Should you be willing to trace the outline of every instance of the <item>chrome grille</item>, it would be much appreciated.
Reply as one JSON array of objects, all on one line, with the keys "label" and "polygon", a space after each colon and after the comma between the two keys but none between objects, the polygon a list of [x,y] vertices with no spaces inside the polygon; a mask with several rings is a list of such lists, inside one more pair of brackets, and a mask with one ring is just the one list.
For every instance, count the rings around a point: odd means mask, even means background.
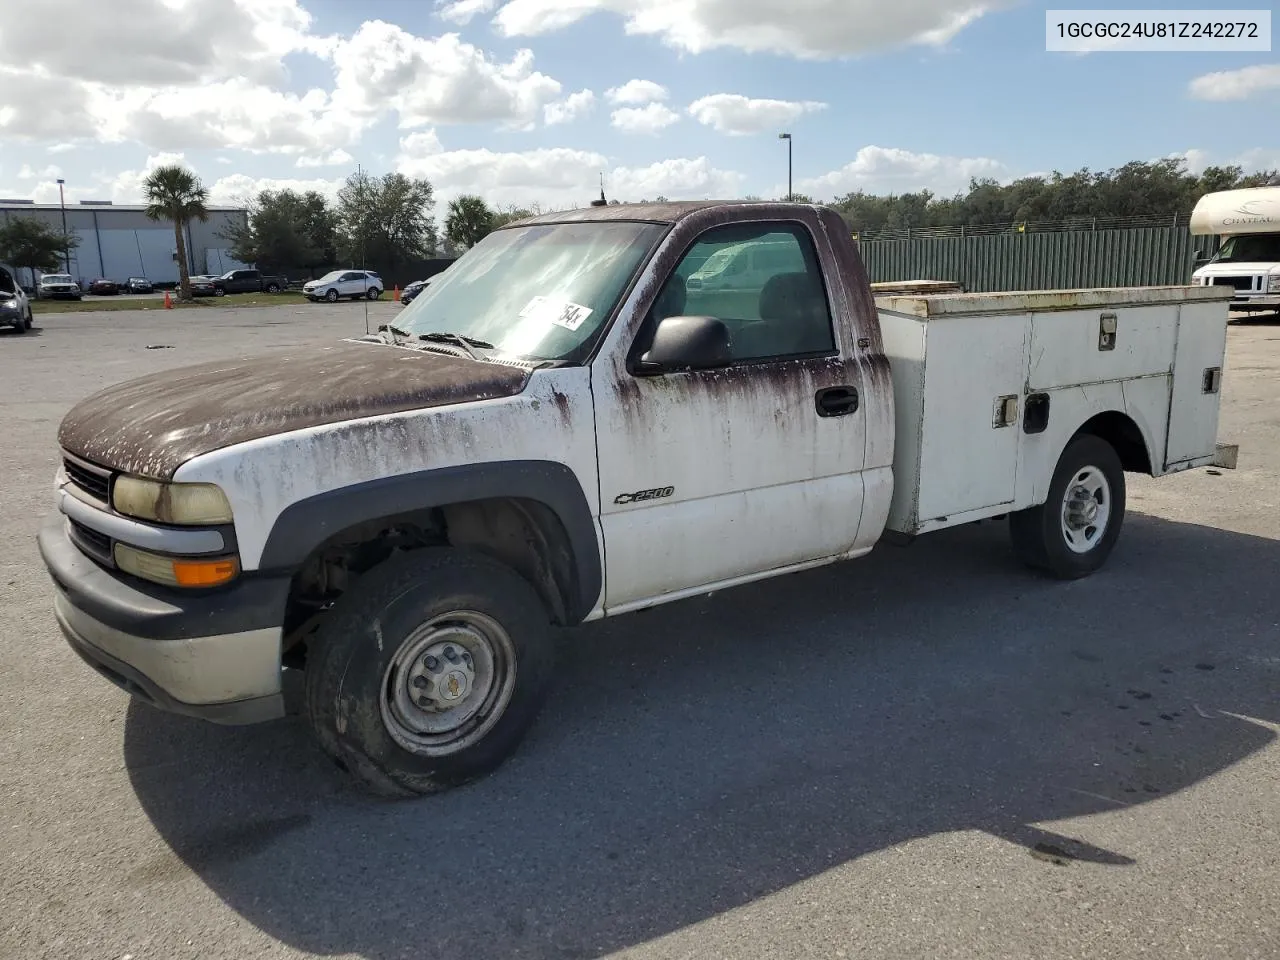
[{"label": "chrome grille", "polygon": [[1248,276],[1217,276],[1213,278],[1213,285],[1230,286],[1237,290],[1244,291],[1250,291],[1254,289],[1254,281],[1252,277]]}]

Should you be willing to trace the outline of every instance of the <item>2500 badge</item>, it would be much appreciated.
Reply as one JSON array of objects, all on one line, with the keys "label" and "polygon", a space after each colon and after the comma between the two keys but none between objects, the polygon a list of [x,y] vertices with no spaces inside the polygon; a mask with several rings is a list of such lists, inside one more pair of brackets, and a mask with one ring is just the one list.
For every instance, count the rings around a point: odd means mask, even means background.
[{"label": "2500 badge", "polygon": [[623,505],[670,497],[674,491],[674,487],[669,486],[656,488],[630,493],[619,494],[614,500],[614,504]]}]

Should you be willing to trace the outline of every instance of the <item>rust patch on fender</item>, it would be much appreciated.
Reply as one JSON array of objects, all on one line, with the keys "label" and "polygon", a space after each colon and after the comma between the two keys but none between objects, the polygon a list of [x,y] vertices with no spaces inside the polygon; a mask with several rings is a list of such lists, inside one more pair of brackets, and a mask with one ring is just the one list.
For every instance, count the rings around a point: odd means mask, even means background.
[{"label": "rust patch on fender", "polygon": [[58,432],[59,443],[73,454],[107,467],[161,479],[169,479],[180,465],[196,456],[239,443],[317,426],[380,415],[517,395],[525,389],[530,375],[527,370],[436,353],[411,351],[382,345],[344,342],[302,353],[275,354],[237,361],[219,361],[170,370],[110,387],[82,400],[64,417]]}]

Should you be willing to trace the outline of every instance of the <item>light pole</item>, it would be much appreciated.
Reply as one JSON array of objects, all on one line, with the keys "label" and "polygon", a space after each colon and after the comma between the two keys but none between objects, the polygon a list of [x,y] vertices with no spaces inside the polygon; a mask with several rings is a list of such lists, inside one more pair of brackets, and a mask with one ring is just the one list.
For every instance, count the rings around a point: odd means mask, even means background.
[{"label": "light pole", "polygon": [[791,201],[793,195],[792,186],[792,135],[789,133],[779,133],[779,139],[787,141],[788,157],[788,181],[787,202]]},{"label": "light pole", "polygon": [[[62,230],[64,241],[67,235],[64,189],[65,180],[62,178],[58,178],[57,183],[59,187]],[[69,247],[64,246],[64,259],[66,271],[69,275],[71,271],[69,257]]]}]

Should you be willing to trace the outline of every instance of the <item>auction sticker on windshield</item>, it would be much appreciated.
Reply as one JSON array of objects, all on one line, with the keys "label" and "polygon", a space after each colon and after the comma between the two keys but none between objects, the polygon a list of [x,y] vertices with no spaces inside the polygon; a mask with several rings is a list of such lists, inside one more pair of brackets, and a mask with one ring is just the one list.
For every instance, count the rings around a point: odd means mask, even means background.
[{"label": "auction sticker on windshield", "polygon": [[534,296],[519,313],[520,318],[532,318],[563,327],[571,331],[576,331],[593,311],[588,307],[566,300],[552,297]]}]

